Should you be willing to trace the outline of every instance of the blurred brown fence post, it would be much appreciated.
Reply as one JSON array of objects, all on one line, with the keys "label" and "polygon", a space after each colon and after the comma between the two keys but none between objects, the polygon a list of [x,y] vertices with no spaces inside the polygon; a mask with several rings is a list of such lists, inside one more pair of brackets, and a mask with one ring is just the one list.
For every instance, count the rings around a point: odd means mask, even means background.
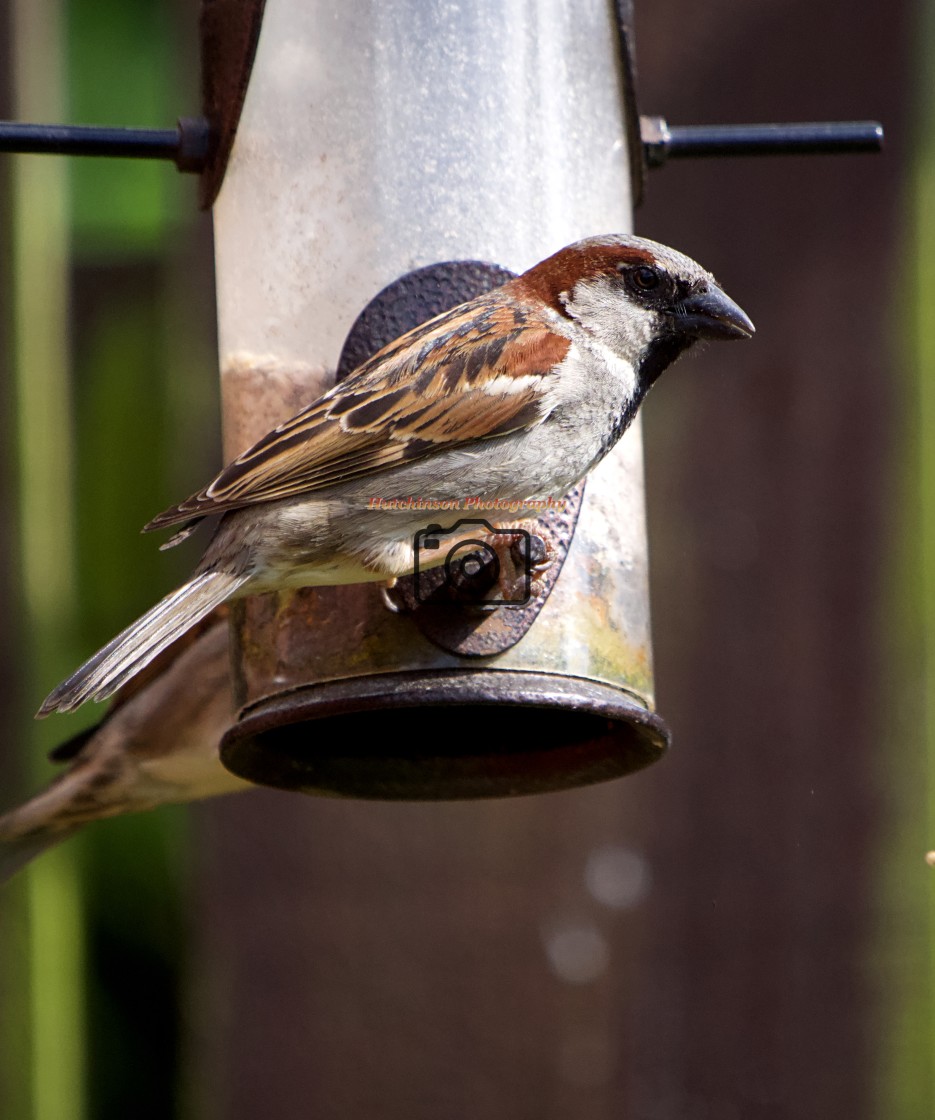
[{"label": "blurred brown fence post", "polygon": [[[905,3],[849,14],[830,0],[756,4],[727,0],[714,5],[641,6],[638,16],[642,107],[681,122],[876,117],[884,119],[896,157],[701,163],[667,168],[652,179],[637,228],[708,262],[750,311],[759,328],[755,346],[702,355],[665,379],[648,405],[651,512],[659,691],[677,739],[668,761],[643,775],[601,787],[493,804],[395,805],[329,801],[265,792],[203,810],[201,898],[193,963],[192,1091],[216,1117],[544,1118],[667,1120],[809,1119],[869,1116],[875,1005],[864,975],[877,797],[873,788],[885,676],[877,628],[886,544],[891,416],[900,399],[883,319],[893,300],[903,103]],[[362,47],[375,60],[405,58],[409,81],[422,82],[419,59],[438,47],[431,36],[457,6],[449,4]],[[587,20],[610,35],[610,4],[594,3],[531,21],[528,34],[475,43],[470,66],[492,50],[525,59],[537,40]],[[475,150],[464,149],[463,179],[474,188],[500,192],[505,171],[488,183]],[[559,95],[560,71],[532,73],[542,104]],[[524,137],[517,137],[505,167],[522,175]],[[290,64],[311,65],[297,40]]]},{"label": "blurred brown fence post", "polygon": [[[637,229],[695,252],[746,300],[759,333],[746,353],[710,353],[663,383],[647,410],[647,464],[658,688],[675,736],[667,766],[645,777],[650,808],[644,830],[655,881],[637,987],[622,994],[636,1020],[634,1117],[781,1117],[876,1116],[874,1097],[892,1038],[885,1031],[882,1002],[893,997],[877,967],[884,775],[919,767],[915,688],[887,657],[888,580],[899,570],[902,505],[898,423],[910,385],[901,337],[911,285],[906,244],[910,5],[870,5],[856,18],[831,0],[754,4],[727,0],[709,7],[641,5],[637,24],[643,103],[680,121],[805,120],[874,116],[885,122],[888,146],[882,156],[695,162],[665,169],[653,178]],[[926,895],[921,846],[915,866],[904,868]],[[889,914],[889,938],[902,936]]]}]

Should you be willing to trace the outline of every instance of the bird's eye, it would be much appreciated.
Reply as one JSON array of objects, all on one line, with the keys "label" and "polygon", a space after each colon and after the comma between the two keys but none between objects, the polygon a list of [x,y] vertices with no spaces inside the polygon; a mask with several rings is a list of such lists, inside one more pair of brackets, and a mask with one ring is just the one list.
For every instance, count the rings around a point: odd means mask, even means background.
[{"label": "bird's eye", "polygon": [[661,286],[662,278],[657,270],[648,265],[644,265],[633,269],[628,275],[634,288],[643,292],[651,292],[656,290]]}]

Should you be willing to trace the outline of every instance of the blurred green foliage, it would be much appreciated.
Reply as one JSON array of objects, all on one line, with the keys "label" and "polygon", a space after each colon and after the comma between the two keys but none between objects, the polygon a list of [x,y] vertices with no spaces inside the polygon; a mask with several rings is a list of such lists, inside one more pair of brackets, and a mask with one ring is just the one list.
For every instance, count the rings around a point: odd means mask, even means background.
[{"label": "blurred green foliage", "polygon": [[[101,713],[97,710],[31,727],[30,716],[45,689],[165,591],[191,563],[192,553],[160,555],[156,539],[139,536],[139,527],[217,464],[216,366],[209,318],[213,302],[206,221],[197,214],[195,183],[169,164],[95,159],[34,159],[52,192],[23,186],[15,195],[13,224],[35,229],[35,241],[23,243],[15,286],[44,253],[66,252],[67,301],[58,307],[34,289],[32,310],[18,316],[20,339],[47,339],[49,375],[24,382],[32,404],[20,417],[20,522],[45,527],[49,562],[68,590],[58,599],[24,596],[23,638],[29,654],[21,716],[29,769],[37,780],[50,772],[33,761]],[[42,859],[10,896],[4,990],[9,1015],[24,1025],[5,1060],[3,1114],[48,1120],[167,1117],[179,1114],[179,1054],[183,1001],[184,813],[180,810],[103,823]],[[21,87],[56,71],[65,75],[60,118],[73,122],[164,127],[197,111],[197,8],[145,0],[42,0],[65,33],[35,34],[28,58],[21,58]],[[68,192],[67,232],[44,218],[44,210],[62,183]],[[40,434],[59,464],[38,478],[30,474],[29,459],[41,463]],[[72,527],[55,513],[60,500],[75,512]],[[54,366],[65,372],[69,389],[56,388]],[[18,968],[25,952],[31,968]]]},{"label": "blurred green foliage", "polygon": [[[177,47],[184,33],[177,20],[181,7],[145,0],[68,0],[67,15],[69,117],[75,123],[170,128],[180,115],[192,115],[197,109],[193,69],[195,21],[191,19],[191,50],[181,58]],[[159,257],[165,250],[165,234],[170,225],[185,221],[179,191],[172,168],[146,161],[75,160],[71,171],[75,254],[81,262],[110,258]]]}]

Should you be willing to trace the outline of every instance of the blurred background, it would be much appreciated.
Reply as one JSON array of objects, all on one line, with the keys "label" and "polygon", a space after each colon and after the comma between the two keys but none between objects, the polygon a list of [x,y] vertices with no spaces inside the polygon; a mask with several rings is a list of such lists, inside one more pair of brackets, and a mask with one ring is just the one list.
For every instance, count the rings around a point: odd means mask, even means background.
[{"label": "blurred background", "polygon": [[[663,378],[644,409],[658,708],[675,734],[670,755],[645,773],[595,788],[487,804],[373,805],[259,791],[199,806],[99,824],[39,862],[0,894],[0,1114],[12,1118],[451,1117],[700,1120],[930,1117],[935,1099],[932,906],[935,874],[923,857],[935,844],[930,773],[935,613],[935,397],[935,9],[929,0],[849,7],[827,0],[715,0],[707,4],[635,2],[640,109],[681,123],[880,118],[888,136],[884,155],[677,162],[651,174],[636,231],[679,247],[709,265],[758,325],[754,344],[705,350]],[[210,220],[196,210],[196,183],[165,166],[18,156],[0,162],[0,447],[0,692],[2,808],[49,776],[43,753],[93,718],[92,712],[35,725],[30,716],[49,687],[183,575],[191,555],[161,554],[136,528],[211,475],[220,458]],[[6,118],[166,127],[199,107],[195,0],[0,0],[0,114]]]}]

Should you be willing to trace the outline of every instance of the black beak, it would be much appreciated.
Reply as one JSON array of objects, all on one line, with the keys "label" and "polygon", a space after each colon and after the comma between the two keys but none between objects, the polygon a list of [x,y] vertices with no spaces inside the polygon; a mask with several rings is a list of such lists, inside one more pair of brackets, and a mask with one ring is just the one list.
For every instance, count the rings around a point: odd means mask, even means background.
[{"label": "black beak", "polygon": [[720,339],[739,339],[751,337],[755,332],[754,324],[740,307],[715,285],[710,285],[704,290],[693,294],[684,300],[674,322],[679,332],[699,338]]}]

